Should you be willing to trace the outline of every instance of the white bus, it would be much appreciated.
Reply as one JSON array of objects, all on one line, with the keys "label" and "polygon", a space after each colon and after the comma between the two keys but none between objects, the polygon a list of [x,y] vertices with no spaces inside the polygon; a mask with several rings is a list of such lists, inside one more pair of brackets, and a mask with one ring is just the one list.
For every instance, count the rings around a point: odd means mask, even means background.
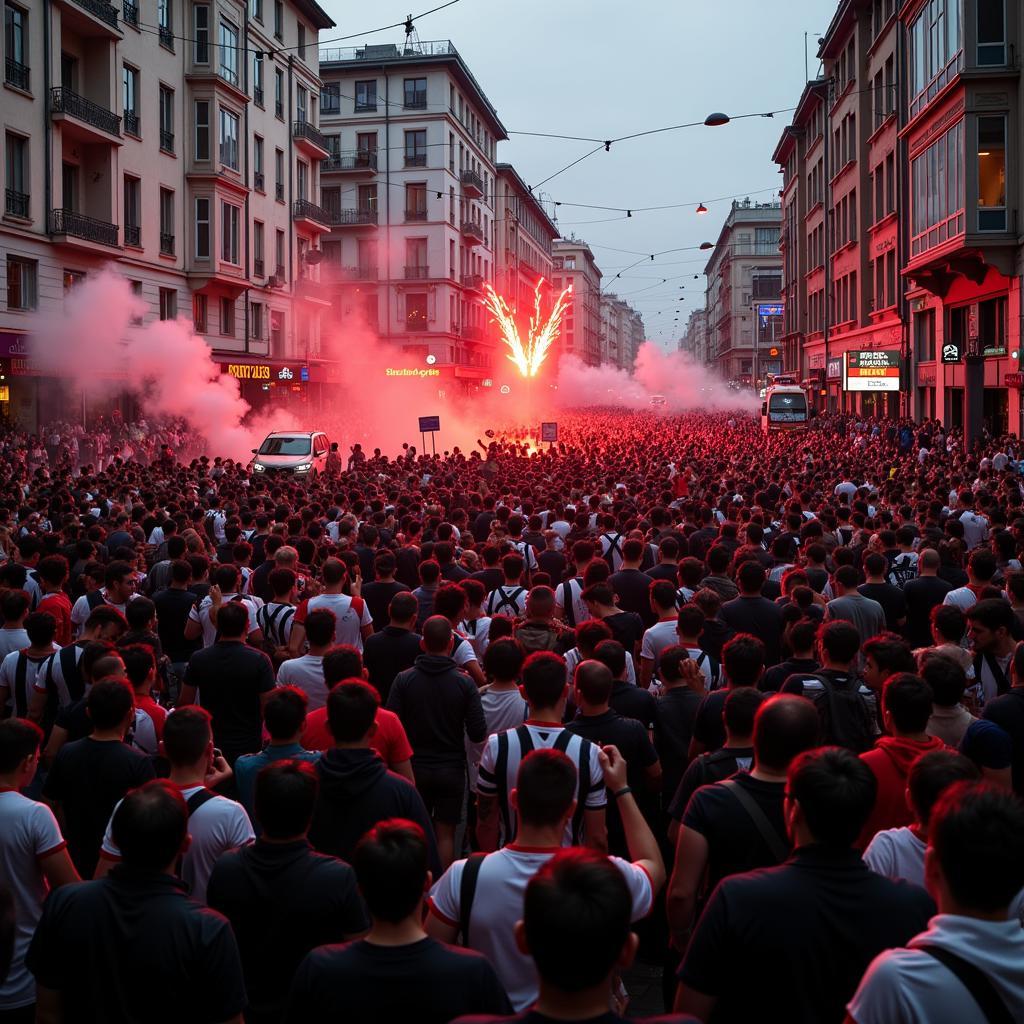
[{"label": "white bus", "polygon": [[763,432],[789,431],[806,429],[810,413],[806,393],[798,384],[772,384],[767,388],[762,407],[761,423]]}]

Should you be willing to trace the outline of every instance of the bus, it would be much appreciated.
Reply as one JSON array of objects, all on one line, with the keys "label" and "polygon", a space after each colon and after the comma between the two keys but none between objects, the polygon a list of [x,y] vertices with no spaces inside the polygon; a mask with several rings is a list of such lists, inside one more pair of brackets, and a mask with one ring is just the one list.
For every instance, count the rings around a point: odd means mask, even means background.
[{"label": "bus", "polygon": [[796,383],[777,384],[772,382],[766,390],[761,417],[762,429],[765,433],[806,429],[810,414],[806,392]]}]

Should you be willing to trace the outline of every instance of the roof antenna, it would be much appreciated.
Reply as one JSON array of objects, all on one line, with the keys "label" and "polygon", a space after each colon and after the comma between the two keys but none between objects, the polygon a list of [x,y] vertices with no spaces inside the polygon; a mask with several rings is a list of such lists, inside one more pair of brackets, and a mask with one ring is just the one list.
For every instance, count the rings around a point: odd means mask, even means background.
[{"label": "roof antenna", "polygon": [[405,30],[406,38],[404,50],[404,56],[418,56],[421,52],[421,43],[413,20],[413,16],[409,14],[405,22]]}]

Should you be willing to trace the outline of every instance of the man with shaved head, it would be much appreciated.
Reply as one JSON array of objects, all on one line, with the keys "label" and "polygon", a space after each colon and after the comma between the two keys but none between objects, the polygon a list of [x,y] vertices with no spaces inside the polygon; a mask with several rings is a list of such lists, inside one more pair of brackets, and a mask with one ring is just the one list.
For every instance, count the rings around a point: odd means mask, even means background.
[{"label": "man with shaved head", "polygon": [[422,652],[412,666],[397,676],[389,692],[387,708],[399,715],[413,749],[412,764],[418,788],[433,821],[442,863],[446,867],[454,857],[454,834],[461,817],[466,783],[465,737],[478,744],[486,738],[486,723],[477,687],[469,676],[460,671],[451,655],[454,635],[450,620],[438,614],[427,619],[423,627]]}]

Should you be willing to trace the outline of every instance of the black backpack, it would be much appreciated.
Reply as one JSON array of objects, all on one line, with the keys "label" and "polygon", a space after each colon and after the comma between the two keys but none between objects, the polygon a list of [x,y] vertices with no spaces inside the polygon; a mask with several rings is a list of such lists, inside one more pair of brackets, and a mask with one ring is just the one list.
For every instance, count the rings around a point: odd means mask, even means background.
[{"label": "black backpack", "polygon": [[847,678],[841,684],[822,674],[815,674],[804,678],[817,680],[821,685],[821,691],[809,695],[815,704],[822,722],[823,743],[841,746],[859,754],[872,748],[875,737],[870,709],[864,697],[860,692],[860,680],[853,676]]}]

